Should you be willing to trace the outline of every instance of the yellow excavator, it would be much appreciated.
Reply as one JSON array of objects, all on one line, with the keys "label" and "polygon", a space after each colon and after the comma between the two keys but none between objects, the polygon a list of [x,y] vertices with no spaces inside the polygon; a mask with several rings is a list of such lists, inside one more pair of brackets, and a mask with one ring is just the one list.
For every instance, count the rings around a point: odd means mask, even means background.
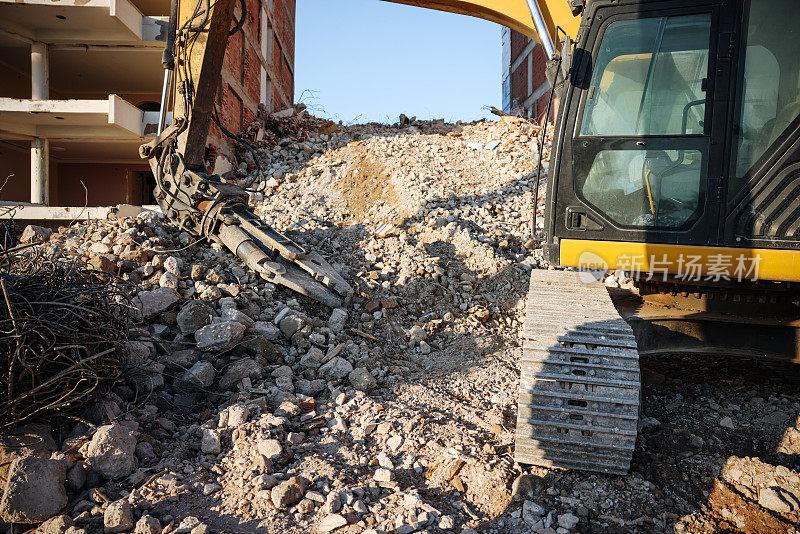
[{"label": "yellow excavator", "polygon": [[[792,45],[800,32],[800,1],[779,0],[395,0],[399,3],[479,17],[502,24],[539,41],[547,57],[552,100],[559,102],[547,182],[547,203],[541,236],[535,219],[534,232],[550,265],[575,269],[532,271],[524,329],[515,456],[518,462],[622,474],[628,471],[637,436],[640,387],[639,354],[715,353],[800,363],[798,284],[800,280],[800,56]],[[181,228],[225,245],[259,275],[331,306],[340,306],[353,290],[321,256],[296,244],[257,218],[247,207],[247,191],[206,171],[203,158],[210,121],[217,121],[214,104],[228,37],[240,30],[246,8],[242,0],[242,19],[234,20],[234,0],[173,0],[164,59],[165,72],[158,137],[139,150],[149,161],[157,181],[155,195],[166,217]],[[606,274],[623,271],[634,280],[635,291],[619,291]],[[166,125],[167,108],[174,110],[172,124]]]}]

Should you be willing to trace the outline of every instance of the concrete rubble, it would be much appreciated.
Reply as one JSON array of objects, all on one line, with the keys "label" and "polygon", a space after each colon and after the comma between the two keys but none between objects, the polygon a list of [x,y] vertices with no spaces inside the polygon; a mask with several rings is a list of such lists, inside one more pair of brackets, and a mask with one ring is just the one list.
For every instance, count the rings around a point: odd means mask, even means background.
[{"label": "concrete rubble", "polygon": [[[20,454],[0,443],[0,457],[12,459],[0,506],[0,531],[10,523],[41,524],[40,532],[153,534],[219,532],[453,533],[712,532],[760,524],[767,531],[795,531],[800,516],[800,473],[795,459],[800,452],[799,397],[756,363],[646,359],[642,433],[632,472],[624,478],[517,465],[513,457],[521,325],[530,269],[542,267],[530,238],[539,128],[516,118],[462,125],[405,118],[400,125],[338,125],[303,114],[284,117],[286,137],[266,136],[257,149],[266,173],[261,179],[248,152],[231,178],[246,183],[256,178],[251,204],[260,216],[303,246],[319,251],[356,289],[356,297],[334,311],[255,277],[239,260],[214,245],[201,244],[147,212],[133,219],[79,223],[49,233],[33,227],[24,235],[50,249],[77,255],[140,286],[132,317],[140,321],[129,333],[138,370],[102,398],[103,410],[92,409],[91,425],[58,422],[45,431],[53,446]],[[36,482],[38,500],[29,498],[31,480]]]}]

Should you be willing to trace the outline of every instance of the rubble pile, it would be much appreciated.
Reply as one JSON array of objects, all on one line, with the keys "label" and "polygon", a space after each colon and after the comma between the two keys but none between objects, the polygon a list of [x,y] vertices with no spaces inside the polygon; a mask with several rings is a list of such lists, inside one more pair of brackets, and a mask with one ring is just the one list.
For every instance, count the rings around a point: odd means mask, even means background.
[{"label": "rubble pile", "polygon": [[[281,139],[265,138],[255,146],[267,174],[251,194],[251,206],[269,223],[302,245],[323,255],[357,291],[342,308],[330,309],[259,279],[230,254],[171,227],[150,211],[133,218],[75,224],[52,233],[29,231],[45,253],[81,257],[98,269],[139,285],[130,313],[138,323],[128,331],[127,351],[136,371],[83,413],[84,423],[31,424],[0,436],[0,465],[7,465],[0,519],[48,532],[165,533],[239,532],[406,533],[416,532],[649,532],[658,531],[713,532],[761,522],[776,531],[789,531],[798,518],[797,414],[800,404],[770,372],[742,362],[647,361],[642,437],[631,475],[618,477],[517,465],[513,459],[520,326],[530,270],[541,266],[530,241],[538,127],[517,118],[463,125],[402,119],[397,125],[336,126],[336,131],[314,131],[317,120],[300,112],[280,120],[303,123]],[[233,179],[254,182],[255,166],[245,151]],[[785,414],[767,427],[762,416],[769,412]],[[727,481],[738,493],[723,493]]]}]

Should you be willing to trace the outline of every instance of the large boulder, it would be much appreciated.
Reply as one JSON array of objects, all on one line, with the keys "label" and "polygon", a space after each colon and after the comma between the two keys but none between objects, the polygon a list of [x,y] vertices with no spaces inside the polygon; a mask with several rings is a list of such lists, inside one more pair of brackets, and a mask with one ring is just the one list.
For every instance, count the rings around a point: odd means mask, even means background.
[{"label": "large boulder", "polygon": [[65,484],[67,465],[64,460],[45,459],[34,456],[25,456],[14,459],[10,467],[4,493],[0,505],[0,517],[8,523],[39,523],[56,515],[67,503]]},{"label": "large boulder", "polygon": [[109,479],[117,479],[126,477],[132,473],[135,467],[135,448],[137,440],[137,434],[129,428],[118,423],[114,423],[98,428],[86,450],[86,459],[94,471]]}]

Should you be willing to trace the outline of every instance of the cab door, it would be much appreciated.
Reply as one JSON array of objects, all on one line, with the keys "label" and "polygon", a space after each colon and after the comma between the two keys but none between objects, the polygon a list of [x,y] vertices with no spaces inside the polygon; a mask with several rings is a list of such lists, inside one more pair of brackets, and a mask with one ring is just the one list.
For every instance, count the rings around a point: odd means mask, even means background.
[{"label": "cab door", "polygon": [[561,118],[564,133],[555,157],[554,178],[550,186],[557,194],[547,221],[555,238],[665,243],[704,244],[716,242],[719,223],[730,61],[728,40],[733,37],[727,32],[735,17],[734,9],[721,10],[721,2],[675,2],[640,2],[630,5],[596,3],[587,17],[591,24],[583,29],[571,75],[571,89],[565,97],[565,110]]}]

